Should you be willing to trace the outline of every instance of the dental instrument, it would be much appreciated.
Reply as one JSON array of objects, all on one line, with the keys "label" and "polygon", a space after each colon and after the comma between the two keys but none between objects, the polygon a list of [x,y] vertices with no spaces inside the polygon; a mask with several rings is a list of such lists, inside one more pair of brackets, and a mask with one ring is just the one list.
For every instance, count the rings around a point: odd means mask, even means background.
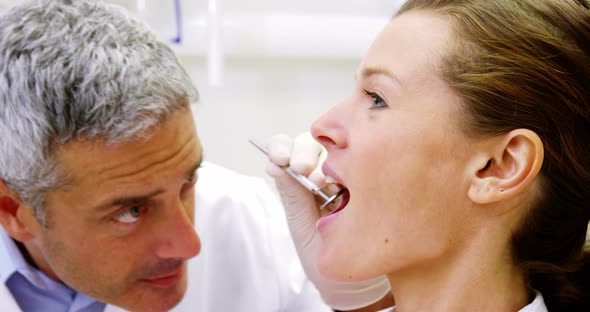
[{"label": "dental instrument", "polygon": [[[345,189],[339,189],[335,194],[330,196],[323,191],[314,183],[305,176],[295,172],[289,167],[280,167],[288,174],[303,186],[317,196],[321,198],[324,202],[320,207],[320,211],[329,206],[333,208],[329,210],[335,209],[334,205],[336,201],[345,191]],[[261,145],[257,143],[254,140],[250,139],[248,141],[263,153],[267,156],[269,156],[268,151]]]}]

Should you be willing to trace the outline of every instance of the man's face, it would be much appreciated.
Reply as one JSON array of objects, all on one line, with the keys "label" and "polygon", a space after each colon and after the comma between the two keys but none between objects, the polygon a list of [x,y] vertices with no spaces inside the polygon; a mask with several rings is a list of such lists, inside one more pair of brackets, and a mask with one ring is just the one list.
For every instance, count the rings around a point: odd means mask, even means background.
[{"label": "man's face", "polygon": [[194,217],[194,184],[196,180],[196,170],[202,159],[202,151],[189,108],[171,115],[145,139],[113,145],[95,140],[72,142],[62,147],[57,154],[58,159],[73,179],[71,187],[48,194],[47,203],[48,227],[35,226],[33,230],[34,239],[24,243],[38,265],[49,275],[60,280],[74,289],[102,301],[135,311],[158,311],[170,309],[181,300],[186,290],[187,276],[186,260],[196,256],[200,250],[200,240],[193,227]]}]

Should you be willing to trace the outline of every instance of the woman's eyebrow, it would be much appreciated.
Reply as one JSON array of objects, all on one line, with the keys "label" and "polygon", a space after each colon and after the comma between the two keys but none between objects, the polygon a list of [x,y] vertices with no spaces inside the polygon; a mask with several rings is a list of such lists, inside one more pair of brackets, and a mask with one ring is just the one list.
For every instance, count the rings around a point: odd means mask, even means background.
[{"label": "woman's eyebrow", "polygon": [[[403,85],[401,80],[392,72],[386,68],[382,67],[378,67],[366,66],[368,67],[363,67],[359,70],[361,79],[362,78],[366,78],[375,75],[383,75],[388,77],[397,83],[401,86]],[[359,73],[355,73],[355,81],[358,77]]]}]

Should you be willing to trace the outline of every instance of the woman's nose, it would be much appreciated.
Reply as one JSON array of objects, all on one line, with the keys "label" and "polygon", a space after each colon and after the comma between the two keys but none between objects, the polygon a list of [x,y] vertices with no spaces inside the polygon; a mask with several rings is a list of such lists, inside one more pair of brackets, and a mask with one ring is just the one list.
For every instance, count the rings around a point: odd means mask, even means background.
[{"label": "woman's nose", "polygon": [[343,105],[341,104],[335,106],[323,114],[312,123],[311,132],[314,138],[324,146],[329,151],[334,148],[343,148],[347,146],[347,133],[344,125],[348,123],[347,115],[343,109]]}]

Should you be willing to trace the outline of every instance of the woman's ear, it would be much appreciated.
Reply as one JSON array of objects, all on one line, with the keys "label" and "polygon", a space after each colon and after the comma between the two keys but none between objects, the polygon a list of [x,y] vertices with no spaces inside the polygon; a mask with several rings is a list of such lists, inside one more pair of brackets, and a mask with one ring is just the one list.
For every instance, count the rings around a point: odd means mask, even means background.
[{"label": "woman's ear", "polygon": [[544,154],[543,145],[539,137],[535,132],[525,129],[516,129],[505,134],[491,139],[483,145],[485,150],[476,160],[476,165],[471,173],[471,179],[467,196],[475,203],[482,204],[488,204],[512,197],[525,191],[531,184],[540,171],[543,161]]},{"label": "woman's ear", "polygon": [[33,235],[31,231],[31,222],[36,219],[32,213],[31,208],[25,205],[14,192],[9,189],[4,181],[0,179],[0,223],[8,234],[14,239],[23,242],[27,241],[33,238]]}]

